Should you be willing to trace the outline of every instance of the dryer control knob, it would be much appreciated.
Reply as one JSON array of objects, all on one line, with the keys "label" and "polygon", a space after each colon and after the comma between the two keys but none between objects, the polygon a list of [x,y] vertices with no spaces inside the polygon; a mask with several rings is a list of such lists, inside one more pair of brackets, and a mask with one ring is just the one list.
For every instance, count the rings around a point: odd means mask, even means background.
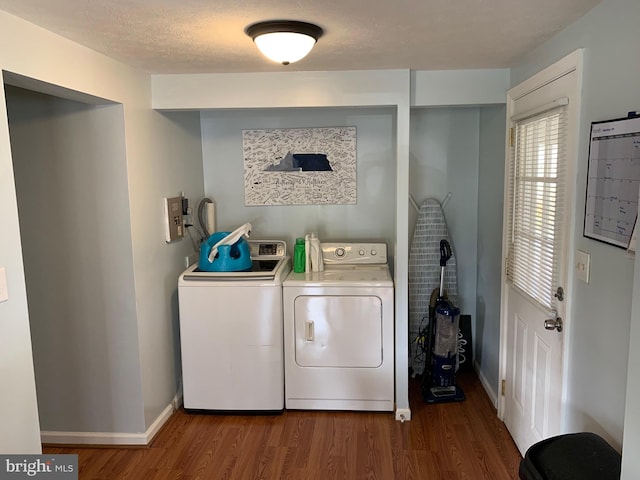
[{"label": "dryer control knob", "polygon": [[374,249],[371,250],[371,255],[374,256],[378,255],[377,254],[377,251]]},{"label": "dryer control knob", "polygon": [[337,247],[335,251],[335,255],[340,258],[345,256],[346,251],[345,250],[343,247]]},{"label": "dryer control knob", "polygon": [[365,251],[364,249],[360,249],[359,251],[359,255],[362,256],[364,256],[366,252]]}]

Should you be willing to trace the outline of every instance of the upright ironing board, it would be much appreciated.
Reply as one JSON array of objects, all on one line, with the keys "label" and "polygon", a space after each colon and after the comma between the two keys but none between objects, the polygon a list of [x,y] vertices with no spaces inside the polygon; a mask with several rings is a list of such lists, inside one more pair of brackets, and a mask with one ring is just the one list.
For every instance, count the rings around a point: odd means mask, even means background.
[{"label": "upright ironing board", "polygon": [[[420,206],[410,249],[408,274],[409,304],[409,322],[410,364],[415,374],[422,374],[425,368],[421,345],[416,342],[422,330],[427,332],[429,304],[432,291],[440,286],[440,240],[445,239],[451,244],[443,211],[440,203],[434,199],[427,199]],[[447,263],[445,270],[444,287],[448,297],[455,303],[457,295],[457,272],[455,251],[452,244],[453,255]]]}]

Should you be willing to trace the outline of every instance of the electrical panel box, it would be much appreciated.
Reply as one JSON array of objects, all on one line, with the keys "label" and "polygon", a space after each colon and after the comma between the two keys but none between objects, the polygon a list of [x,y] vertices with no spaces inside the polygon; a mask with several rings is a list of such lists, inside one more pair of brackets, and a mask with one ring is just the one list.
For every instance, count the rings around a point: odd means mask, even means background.
[{"label": "electrical panel box", "polygon": [[183,204],[183,196],[176,196],[178,197],[165,198],[165,241],[168,243],[173,241],[182,239],[184,235]]}]

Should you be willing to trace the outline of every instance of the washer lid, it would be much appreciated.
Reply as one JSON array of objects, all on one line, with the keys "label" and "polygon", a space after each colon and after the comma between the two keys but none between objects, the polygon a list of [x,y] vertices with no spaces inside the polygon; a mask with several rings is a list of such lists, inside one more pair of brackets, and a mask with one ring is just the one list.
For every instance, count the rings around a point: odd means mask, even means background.
[{"label": "washer lid", "polygon": [[393,281],[387,265],[325,265],[325,270],[320,272],[311,272],[297,273],[292,271],[283,284],[285,286],[353,286],[376,287],[393,287]]},{"label": "washer lid", "polygon": [[183,276],[185,280],[209,280],[207,281],[236,279],[239,280],[271,280],[275,278],[277,272],[281,267],[281,265],[287,260],[287,256],[282,258],[266,259],[261,258],[253,260],[251,270],[245,271],[225,271],[215,272],[203,271],[199,269],[197,264],[191,266],[188,270],[184,272]]},{"label": "washer lid", "polygon": [[185,281],[196,281],[203,280],[207,281],[252,280],[274,280],[282,269],[284,264],[288,262],[289,258],[286,254],[286,243],[282,240],[248,240],[252,262],[250,270],[242,271],[203,271],[199,269],[198,264],[192,265],[182,274],[180,278]]}]

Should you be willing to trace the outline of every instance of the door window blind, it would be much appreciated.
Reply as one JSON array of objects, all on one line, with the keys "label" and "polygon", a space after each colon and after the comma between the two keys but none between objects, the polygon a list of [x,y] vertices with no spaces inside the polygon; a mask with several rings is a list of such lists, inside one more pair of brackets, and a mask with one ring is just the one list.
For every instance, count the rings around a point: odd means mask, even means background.
[{"label": "door window blind", "polygon": [[558,285],[560,273],[560,251],[562,243],[566,138],[566,105],[533,116],[515,121],[515,139],[511,154],[509,199],[510,217],[507,265],[507,279],[519,290],[547,309],[553,309],[555,302],[554,294]]}]

